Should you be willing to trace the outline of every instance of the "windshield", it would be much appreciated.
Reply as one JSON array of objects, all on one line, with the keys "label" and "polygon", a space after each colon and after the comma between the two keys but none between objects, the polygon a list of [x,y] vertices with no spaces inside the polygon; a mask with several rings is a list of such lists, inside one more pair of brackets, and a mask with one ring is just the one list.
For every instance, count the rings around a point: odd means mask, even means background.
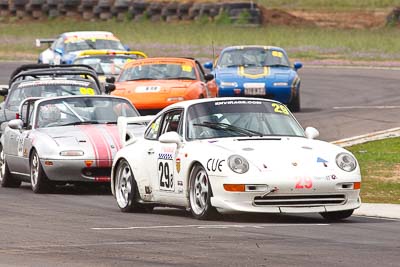
[{"label": "windshield", "polygon": [[18,111],[19,106],[21,102],[25,99],[29,97],[50,97],[57,96],[80,95],[95,95],[100,94],[93,83],[88,81],[58,80],[51,80],[47,81],[31,81],[19,83],[17,86],[11,89],[8,96],[6,100],[6,109],[14,111]]},{"label": "windshield", "polygon": [[274,66],[290,66],[289,61],[286,55],[282,52],[278,50],[258,48],[247,48],[241,49],[229,50],[225,51],[220,57],[217,64],[220,67],[231,67],[244,66],[248,67],[255,66],[253,67]]},{"label": "windshield", "polygon": [[98,97],[81,97],[77,98],[70,98],[56,99],[43,102],[37,107],[37,114],[36,127],[40,127],[38,128],[85,124],[99,124],[101,123],[116,124],[119,116],[132,117],[140,116],[138,113],[133,107],[128,100],[116,98]]},{"label": "windshield", "polygon": [[167,63],[163,64],[148,64],[134,65],[127,69],[122,72],[118,82],[126,81],[141,80],[147,80],[172,79],[170,80],[179,79],[196,80],[195,70],[193,66],[186,63]]},{"label": "windshield", "polygon": [[69,53],[70,52],[86,50],[99,49],[120,50],[126,50],[122,44],[119,40],[111,39],[90,38],[92,39],[80,39],[66,40],[65,45],[65,53]]},{"label": "windshield", "polygon": [[273,102],[252,100],[222,101],[209,102],[196,104],[189,107],[187,115],[187,139],[190,140],[227,137],[256,136],[260,137],[267,136],[297,136],[304,137],[304,131],[287,109],[285,105]]},{"label": "windshield", "polygon": [[74,61],[74,64],[81,64],[88,65],[94,68],[96,72],[101,75],[119,75],[122,69],[127,62],[137,59],[137,56],[134,55],[130,56],[109,56],[103,55],[105,56],[91,56],[87,57],[79,58]]}]

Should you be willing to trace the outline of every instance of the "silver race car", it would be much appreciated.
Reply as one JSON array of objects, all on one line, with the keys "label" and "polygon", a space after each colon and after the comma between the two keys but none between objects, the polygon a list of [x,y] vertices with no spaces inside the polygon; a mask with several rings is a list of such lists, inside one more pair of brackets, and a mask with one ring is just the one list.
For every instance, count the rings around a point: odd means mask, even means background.
[{"label": "silver race car", "polygon": [[[132,104],[126,99],[118,97],[99,95],[97,96],[70,96],[46,98],[28,98],[23,101],[19,109],[19,119],[10,120],[1,138],[0,155],[0,182],[2,187],[19,187],[22,181],[30,182],[34,193],[41,193],[50,192],[55,185],[78,182],[109,182],[113,157],[121,146],[120,138],[117,127],[117,120],[119,116],[130,117],[136,117],[140,115]],[[143,123],[130,126],[133,133],[141,133],[144,129]]]}]

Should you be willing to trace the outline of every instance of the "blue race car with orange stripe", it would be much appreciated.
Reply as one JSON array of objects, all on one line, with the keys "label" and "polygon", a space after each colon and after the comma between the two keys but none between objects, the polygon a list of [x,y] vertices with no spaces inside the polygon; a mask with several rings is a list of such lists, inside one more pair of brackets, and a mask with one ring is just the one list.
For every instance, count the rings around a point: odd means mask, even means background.
[{"label": "blue race car with orange stripe", "polygon": [[[10,120],[1,138],[0,165],[0,182],[2,187],[19,187],[22,181],[31,182],[32,190],[36,193],[44,193],[52,191],[55,185],[60,184],[83,182],[109,182],[113,157],[121,146],[121,139],[118,131],[117,120],[119,116],[140,118],[138,112],[128,100],[124,98],[109,96],[81,96],[54,97],[48,98],[28,98],[22,102],[19,112],[19,119]],[[144,124],[131,125],[132,132],[141,133],[144,129]]]},{"label": "blue race car with orange stripe", "polygon": [[284,49],[278,47],[266,46],[233,46],[223,49],[215,64],[208,62],[204,64],[205,68],[210,69],[215,78],[212,82],[217,84],[219,97],[242,97],[244,96],[274,99],[287,105],[291,111],[300,111],[300,79],[296,71],[302,67],[301,62],[295,62],[293,67],[291,67],[287,54]]}]

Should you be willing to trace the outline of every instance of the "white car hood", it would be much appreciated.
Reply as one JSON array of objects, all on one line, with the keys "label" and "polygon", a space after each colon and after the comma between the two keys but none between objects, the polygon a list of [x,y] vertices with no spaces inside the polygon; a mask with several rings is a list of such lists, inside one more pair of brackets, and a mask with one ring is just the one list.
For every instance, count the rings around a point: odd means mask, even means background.
[{"label": "white car hood", "polygon": [[219,140],[215,142],[209,141],[212,145],[223,149],[232,154],[237,154],[246,158],[250,163],[255,165],[262,171],[280,170],[295,167],[297,171],[302,170],[306,171],[311,168],[320,167],[331,170],[336,168],[335,158],[338,153],[343,151],[343,149],[334,145],[325,142],[298,137],[277,137],[273,138],[263,138],[233,139]]}]

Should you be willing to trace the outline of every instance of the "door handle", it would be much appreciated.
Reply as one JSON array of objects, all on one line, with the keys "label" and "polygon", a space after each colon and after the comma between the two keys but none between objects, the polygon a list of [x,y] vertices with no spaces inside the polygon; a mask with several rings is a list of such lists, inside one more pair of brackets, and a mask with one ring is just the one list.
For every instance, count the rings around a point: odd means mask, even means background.
[{"label": "door handle", "polygon": [[152,148],[150,148],[147,152],[149,155],[154,154],[154,149]]}]

